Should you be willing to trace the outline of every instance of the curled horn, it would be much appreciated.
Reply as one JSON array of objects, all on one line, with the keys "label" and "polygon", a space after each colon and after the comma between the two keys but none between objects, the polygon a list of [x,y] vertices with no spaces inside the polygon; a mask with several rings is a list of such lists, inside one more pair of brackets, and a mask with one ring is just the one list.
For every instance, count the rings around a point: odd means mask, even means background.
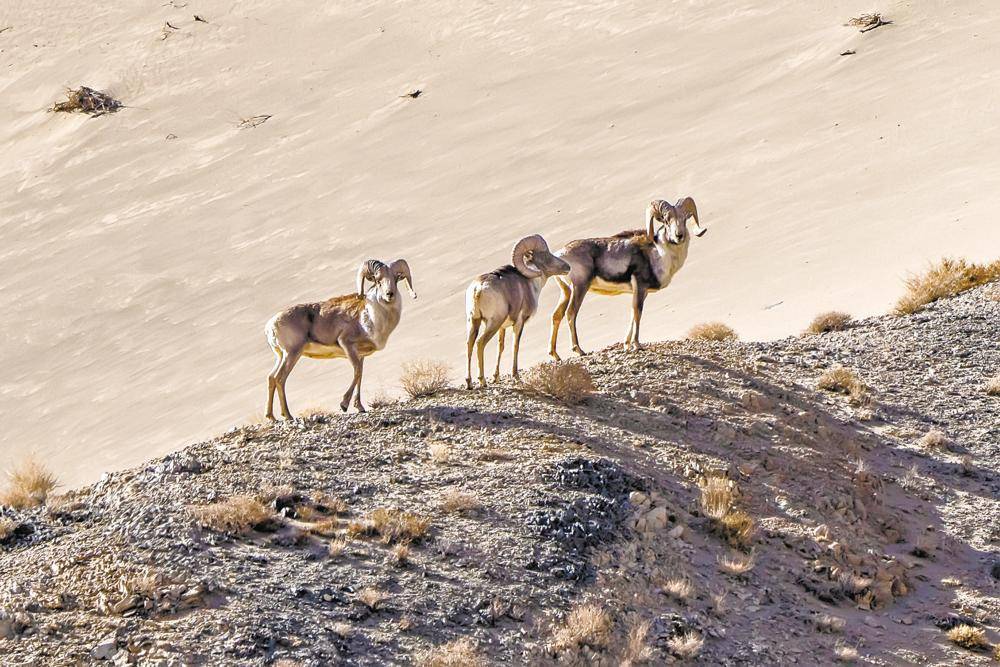
[{"label": "curled horn", "polygon": [[525,277],[529,279],[533,279],[540,276],[544,273],[536,268],[528,266],[525,260],[525,254],[529,252],[541,250],[548,251],[548,246],[544,239],[539,235],[533,235],[521,239],[514,247],[512,253],[512,262],[519,272]]},{"label": "curled horn", "polygon": [[647,234],[650,240],[655,240],[655,233],[656,221],[667,223],[672,213],[675,218],[677,213],[674,207],[668,202],[664,200],[654,200],[647,206],[646,213],[646,228]]},{"label": "curled horn", "polygon": [[378,260],[371,259],[362,263],[358,270],[356,282],[357,286],[357,293],[360,297],[365,295],[365,280],[375,282],[375,274],[380,268],[385,267],[384,263]]},{"label": "curled horn", "polygon": [[686,222],[692,218],[694,222],[693,226],[694,234],[699,237],[705,234],[707,229],[701,226],[699,219],[696,205],[694,201],[691,197],[684,197],[676,203],[676,208],[679,213],[679,217],[681,221]]},{"label": "curled horn", "polygon": [[389,266],[389,271],[399,279],[405,280],[407,288],[412,298],[416,300],[417,296],[412,285],[412,276],[410,268],[405,259],[395,259]]}]

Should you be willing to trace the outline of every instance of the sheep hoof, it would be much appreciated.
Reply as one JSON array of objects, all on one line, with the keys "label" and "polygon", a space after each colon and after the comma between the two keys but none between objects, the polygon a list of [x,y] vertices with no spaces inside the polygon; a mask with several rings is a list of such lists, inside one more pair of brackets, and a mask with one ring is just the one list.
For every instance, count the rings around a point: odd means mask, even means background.
[{"label": "sheep hoof", "polygon": [[467,378],[466,381],[466,386],[468,390],[472,390],[473,388],[473,384],[471,378]]},{"label": "sheep hoof", "polygon": [[498,373],[493,376],[492,381],[493,383],[497,383],[500,381],[500,377],[501,377],[499,373]]},{"label": "sheep hoof", "polygon": [[561,357],[555,351],[551,351],[549,354],[553,361],[561,361]]},{"label": "sheep hoof", "polygon": [[265,419],[269,421],[276,421],[276,419],[273,413],[269,413],[265,415]]},{"label": "sheep hoof", "polygon": [[346,413],[348,410],[349,404],[345,402],[340,404],[341,411]]},{"label": "sheep hoof", "polygon": [[356,406],[358,413],[363,413],[367,412],[363,405],[359,404]]}]

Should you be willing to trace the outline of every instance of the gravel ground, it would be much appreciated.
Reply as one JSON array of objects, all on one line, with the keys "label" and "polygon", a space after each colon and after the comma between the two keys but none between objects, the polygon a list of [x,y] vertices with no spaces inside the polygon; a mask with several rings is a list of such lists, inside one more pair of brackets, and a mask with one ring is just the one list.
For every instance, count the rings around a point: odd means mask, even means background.
[{"label": "gravel ground", "polygon": [[[569,407],[526,394],[508,380],[479,392],[448,390],[428,399],[390,404],[363,415],[316,415],[286,423],[244,426],[134,470],[115,473],[33,511],[0,510],[17,528],[0,543],[0,660],[4,665],[125,664],[410,664],[420,651],[468,636],[489,664],[661,664],[679,660],[673,639],[695,633],[705,641],[696,662],[707,664],[831,664],[839,647],[857,648],[860,661],[872,664],[988,664],[990,655],[951,646],[943,630],[962,622],[981,627],[992,644],[1000,640],[1000,398],[986,395],[983,383],[1000,370],[1000,302],[990,286],[935,304],[915,316],[871,318],[840,332],[761,343],[668,342],[629,355],[612,348],[584,358],[598,391],[581,406]],[[698,482],[710,473],[733,479],[737,506],[753,518],[752,569],[740,575],[720,572],[719,558],[735,553],[716,522],[701,511]],[[221,534],[200,525],[191,508],[240,495],[258,496],[278,517],[242,535]],[[430,520],[428,533],[413,540],[404,559],[393,545],[353,529],[379,507],[403,510]],[[612,621],[608,635],[562,647],[552,640],[571,609],[586,602],[604,608]],[[838,364],[855,370],[867,389],[862,401],[815,389],[819,375]],[[918,442],[931,428],[943,431],[947,446],[930,450]],[[457,491],[467,495],[461,510],[443,502]],[[345,505],[336,512],[325,509],[333,497]]]}]

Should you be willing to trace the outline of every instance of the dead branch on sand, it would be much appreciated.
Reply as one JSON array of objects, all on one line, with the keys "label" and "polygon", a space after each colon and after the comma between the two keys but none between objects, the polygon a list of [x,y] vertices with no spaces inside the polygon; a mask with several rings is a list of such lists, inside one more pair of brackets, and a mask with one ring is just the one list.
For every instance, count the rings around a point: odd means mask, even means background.
[{"label": "dead branch on sand", "polygon": [[264,115],[257,115],[246,118],[242,118],[238,126],[241,129],[250,128],[254,128],[262,124],[273,116],[269,114]]},{"label": "dead branch on sand", "polygon": [[882,26],[892,24],[892,21],[886,19],[879,13],[871,13],[867,14],[863,14],[857,17],[850,19],[848,25],[860,27],[860,32],[863,33],[870,31]]},{"label": "dead branch on sand", "polygon": [[122,103],[108,94],[82,85],[79,89],[74,90],[68,89],[66,93],[67,97],[65,101],[55,103],[49,111],[56,112],[74,112],[78,111],[96,116],[115,112],[124,107]]}]

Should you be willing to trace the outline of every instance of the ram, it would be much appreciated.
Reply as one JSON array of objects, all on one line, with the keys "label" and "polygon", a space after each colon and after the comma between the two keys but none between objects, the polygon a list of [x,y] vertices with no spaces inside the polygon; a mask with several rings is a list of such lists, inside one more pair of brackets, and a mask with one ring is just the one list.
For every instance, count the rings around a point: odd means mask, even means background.
[{"label": "ram", "polygon": [[694,236],[702,236],[707,230],[700,225],[696,204],[692,198],[685,197],[673,205],[664,200],[654,200],[647,207],[645,215],[646,229],[621,232],[613,236],[572,241],[557,252],[556,256],[568,262],[571,268],[567,276],[556,278],[563,295],[552,315],[549,355],[558,361],[557,344],[558,331],[564,315],[568,321],[573,349],[579,355],[585,354],[579,343],[577,320],[582,303],[588,291],[610,295],[632,293],[632,306],[629,326],[624,343],[625,350],[640,349],[639,328],[645,299],[648,294],[665,288],[687,259],[690,236],[687,229],[688,222],[693,221]]},{"label": "ram", "polygon": [[[355,407],[362,412],[366,411],[360,399],[364,358],[384,348],[389,337],[400,321],[402,303],[397,292],[397,281],[404,280],[412,297],[416,299],[409,266],[405,260],[399,259],[389,264],[376,260],[369,260],[361,265],[357,273],[357,293],[332,298],[327,301],[294,305],[281,311],[269,320],[265,327],[266,338],[276,357],[274,366],[268,377],[268,397],[266,417],[273,420],[273,398],[277,391],[283,418],[291,419],[285,392],[285,382],[301,356],[319,359],[348,358],[354,369],[353,379],[340,405],[343,411],[347,410],[353,397]],[[366,290],[365,282],[375,283]]]},{"label": "ram", "polygon": [[486,387],[484,371],[484,346],[499,332],[498,351],[494,382],[499,380],[501,359],[504,349],[506,328],[512,328],[514,337],[512,375],[518,379],[518,352],[524,325],[537,309],[539,295],[549,277],[568,274],[570,265],[554,256],[542,236],[532,235],[522,239],[513,247],[511,264],[477,277],[469,286],[466,293],[467,331],[467,388],[472,389],[472,357],[474,346],[477,351],[480,386]]}]

